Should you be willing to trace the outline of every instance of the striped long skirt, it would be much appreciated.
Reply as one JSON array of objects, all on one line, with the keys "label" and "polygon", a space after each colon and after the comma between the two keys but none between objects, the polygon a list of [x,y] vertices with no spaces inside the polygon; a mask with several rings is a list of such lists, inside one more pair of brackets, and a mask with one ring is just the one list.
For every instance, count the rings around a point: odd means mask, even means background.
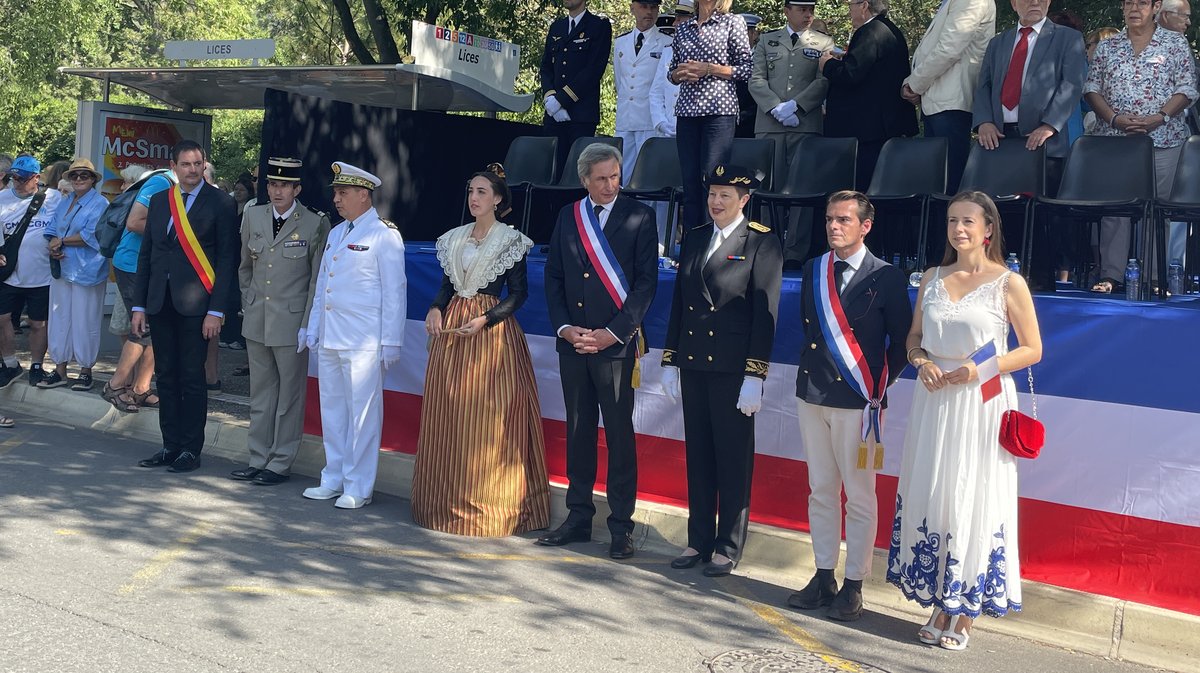
[{"label": "striped long skirt", "polygon": [[[444,333],[432,340],[426,377],[419,438],[412,487],[412,510],[414,521],[422,527],[460,535],[497,537],[546,528],[549,524],[549,491],[538,392],[526,339],[515,319],[511,317],[470,337]],[[468,298],[454,296],[443,316],[443,325],[454,329],[498,304],[498,298],[481,294]]]}]

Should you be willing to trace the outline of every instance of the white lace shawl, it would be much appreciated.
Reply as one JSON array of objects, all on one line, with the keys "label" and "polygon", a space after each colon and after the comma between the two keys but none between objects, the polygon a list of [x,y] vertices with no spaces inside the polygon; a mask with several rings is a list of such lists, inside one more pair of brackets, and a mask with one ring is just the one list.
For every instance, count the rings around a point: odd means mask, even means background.
[{"label": "white lace shawl", "polygon": [[533,245],[532,240],[506,224],[497,221],[484,239],[469,269],[462,266],[462,251],[473,228],[473,223],[454,228],[437,239],[435,245],[439,262],[459,296],[472,297],[520,261]]}]

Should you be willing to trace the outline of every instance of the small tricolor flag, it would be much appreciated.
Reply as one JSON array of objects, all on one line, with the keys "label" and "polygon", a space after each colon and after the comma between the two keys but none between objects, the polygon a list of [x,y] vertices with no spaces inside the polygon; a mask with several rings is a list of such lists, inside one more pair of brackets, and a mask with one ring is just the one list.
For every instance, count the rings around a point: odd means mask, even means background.
[{"label": "small tricolor flag", "polygon": [[996,345],[994,341],[989,341],[971,355],[971,359],[975,362],[983,401],[985,403],[1001,394],[1002,390]]}]

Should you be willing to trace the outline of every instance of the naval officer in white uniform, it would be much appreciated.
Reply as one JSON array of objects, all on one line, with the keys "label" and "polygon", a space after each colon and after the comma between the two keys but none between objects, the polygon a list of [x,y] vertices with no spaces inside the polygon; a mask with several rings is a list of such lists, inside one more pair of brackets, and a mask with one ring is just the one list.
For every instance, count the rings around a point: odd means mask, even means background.
[{"label": "naval officer in white uniform", "polygon": [[655,24],[659,14],[660,0],[637,0],[631,3],[630,9],[636,28],[613,39],[613,71],[617,97],[615,134],[622,138],[622,152],[624,159],[622,169],[623,182],[629,182],[641,146],[647,138],[657,136],[651,114],[650,91],[664,52],[672,43],[672,38],[659,31]]},{"label": "naval officer in white uniform", "polygon": [[342,162],[333,163],[334,205],[345,221],[331,232],[322,259],[304,343],[317,354],[323,442],[327,460],[319,486],[304,490],[305,498],[324,500],[336,498],[336,508],[358,509],[370,502],[376,477],[383,416],[382,382],[385,369],[399,360],[406,314],[406,283],[403,239],[393,224],[380,219],[372,203],[373,190],[381,184],[381,179],[361,169]]}]

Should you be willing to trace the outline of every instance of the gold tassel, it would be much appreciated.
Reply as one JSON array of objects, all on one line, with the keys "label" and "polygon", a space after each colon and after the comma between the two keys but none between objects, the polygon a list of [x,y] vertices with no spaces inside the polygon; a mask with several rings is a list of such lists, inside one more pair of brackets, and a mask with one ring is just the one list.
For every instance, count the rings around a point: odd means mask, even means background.
[{"label": "gold tassel", "polygon": [[641,378],[641,372],[640,359],[635,359],[631,378],[632,384],[632,388],[636,389],[640,388]]},{"label": "gold tassel", "polygon": [[641,373],[640,360],[647,352],[646,344],[644,336],[640,327],[637,331],[637,339],[635,345],[636,349],[635,354],[635,361],[631,379],[631,385],[633,389],[639,389],[641,381]]},{"label": "gold tassel", "polygon": [[884,459],[884,445],[881,443],[877,443],[875,448],[874,459],[874,470],[879,471],[883,469]]},{"label": "gold tassel", "polygon": [[866,442],[864,441],[860,443],[857,464],[857,469],[866,469],[868,457],[868,448]]}]

